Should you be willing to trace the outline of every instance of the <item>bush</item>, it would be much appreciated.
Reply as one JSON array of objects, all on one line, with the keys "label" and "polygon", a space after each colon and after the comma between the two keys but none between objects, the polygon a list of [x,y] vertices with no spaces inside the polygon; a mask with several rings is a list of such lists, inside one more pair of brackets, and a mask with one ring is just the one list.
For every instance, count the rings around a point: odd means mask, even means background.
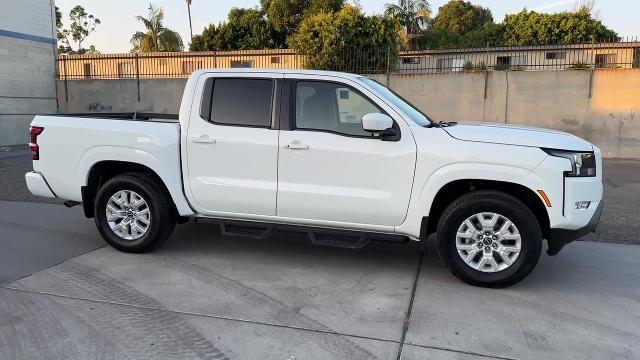
[{"label": "bush", "polygon": [[582,61],[576,61],[569,66],[569,69],[574,69],[578,70],[583,69],[589,69],[591,66],[586,63]]},{"label": "bush", "polygon": [[391,66],[387,60],[397,58],[398,44],[398,31],[397,24],[391,19],[378,16],[365,16],[360,9],[348,5],[335,13],[320,12],[304,18],[300,25],[299,32],[288,39],[289,46],[305,57],[305,67],[317,69],[358,72],[362,70],[373,71],[384,71]]}]

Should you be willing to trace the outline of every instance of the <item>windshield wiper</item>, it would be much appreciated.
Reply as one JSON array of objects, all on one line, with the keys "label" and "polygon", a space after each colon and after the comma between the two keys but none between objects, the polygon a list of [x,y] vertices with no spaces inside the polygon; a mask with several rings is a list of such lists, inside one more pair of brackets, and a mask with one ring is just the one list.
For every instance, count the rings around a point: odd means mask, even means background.
[{"label": "windshield wiper", "polygon": [[428,128],[441,128],[453,126],[459,123],[455,122],[449,122],[441,121],[437,123],[433,122],[425,126]]}]

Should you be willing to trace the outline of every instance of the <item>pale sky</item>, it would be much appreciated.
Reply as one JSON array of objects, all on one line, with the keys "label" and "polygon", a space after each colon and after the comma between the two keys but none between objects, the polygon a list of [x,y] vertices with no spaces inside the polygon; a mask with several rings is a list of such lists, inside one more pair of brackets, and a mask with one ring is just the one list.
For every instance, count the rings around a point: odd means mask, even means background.
[{"label": "pale sky", "polygon": [[[81,5],[90,13],[101,19],[102,23],[98,27],[83,44],[87,47],[92,44],[102,53],[127,52],[132,48],[129,41],[134,31],[143,30],[143,26],[135,21],[135,15],[146,15],[150,0],[55,0],[56,5],[63,13],[63,21],[67,26],[69,10],[76,5]],[[618,32],[620,36],[640,36],[640,27],[638,19],[640,12],[640,0],[598,0],[596,4],[596,10],[604,24]],[[194,35],[200,33],[206,25],[226,20],[227,12],[234,7],[257,7],[260,0],[192,0],[192,19]],[[576,0],[472,0],[473,3],[490,8],[496,22],[502,21],[505,14],[517,12],[525,8],[545,12],[554,12],[573,9]],[[163,7],[165,11],[165,26],[180,33],[187,48],[190,39],[186,0],[151,0],[154,5]],[[366,14],[381,14],[384,10],[384,5],[392,0],[359,0]],[[430,4],[434,13],[448,0],[431,0]]]}]

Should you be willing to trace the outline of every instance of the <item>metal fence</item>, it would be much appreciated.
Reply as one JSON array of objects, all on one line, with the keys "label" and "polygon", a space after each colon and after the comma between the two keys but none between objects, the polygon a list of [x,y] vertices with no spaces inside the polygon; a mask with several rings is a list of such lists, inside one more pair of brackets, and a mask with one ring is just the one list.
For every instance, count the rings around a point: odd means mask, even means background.
[{"label": "metal fence", "polygon": [[180,78],[189,76],[195,70],[206,68],[262,68],[334,70],[365,74],[413,73],[440,73],[474,71],[573,69],[608,68],[640,68],[640,41],[635,40],[626,41],[569,45],[499,47],[405,51],[367,49],[333,54],[301,54],[289,49],[265,50],[195,52],[109,54],[59,56],[57,63],[58,79]]}]

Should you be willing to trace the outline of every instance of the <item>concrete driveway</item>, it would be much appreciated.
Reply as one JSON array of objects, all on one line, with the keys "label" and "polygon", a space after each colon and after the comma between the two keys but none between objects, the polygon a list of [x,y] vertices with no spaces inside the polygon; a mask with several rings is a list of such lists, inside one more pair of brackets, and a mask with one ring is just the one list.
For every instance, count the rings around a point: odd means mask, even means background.
[{"label": "concrete driveway", "polygon": [[188,224],[180,226],[166,245],[153,254],[136,255],[120,253],[102,245],[91,220],[83,219],[79,208],[67,209],[58,205],[0,202],[0,359],[143,359],[188,358],[234,359],[476,359],[489,358],[526,359],[640,359],[640,246],[586,242],[573,243],[555,257],[543,256],[535,272],[520,285],[498,291],[465,286],[446,271],[433,251],[422,258],[417,245],[375,244],[360,250],[314,247],[299,236],[279,234],[266,241],[221,237],[216,226]]}]

